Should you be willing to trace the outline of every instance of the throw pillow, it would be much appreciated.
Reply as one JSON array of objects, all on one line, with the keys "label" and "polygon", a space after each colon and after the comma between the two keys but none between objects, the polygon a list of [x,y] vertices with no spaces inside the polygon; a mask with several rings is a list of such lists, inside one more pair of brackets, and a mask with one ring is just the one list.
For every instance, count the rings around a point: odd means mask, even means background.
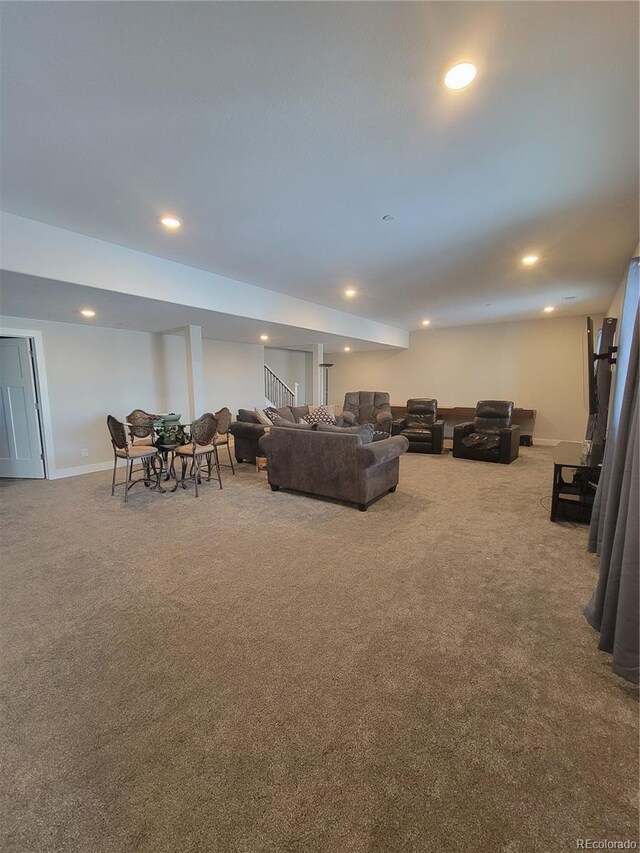
[{"label": "throw pillow", "polygon": [[273,407],[266,407],[263,411],[269,420],[272,425],[275,421],[275,418],[283,417],[278,411],[278,410]]},{"label": "throw pillow", "polygon": [[321,406],[311,412],[301,420],[311,424],[323,423],[333,425],[337,425],[336,419],[326,407]]},{"label": "throw pillow", "polygon": [[262,425],[269,426],[272,424],[272,420],[267,416],[263,410],[256,408],[255,407],[254,412],[259,421]]},{"label": "throw pillow", "polygon": [[295,422],[295,418],[292,412],[290,407],[287,406],[276,409],[277,414],[282,418],[290,422]]}]

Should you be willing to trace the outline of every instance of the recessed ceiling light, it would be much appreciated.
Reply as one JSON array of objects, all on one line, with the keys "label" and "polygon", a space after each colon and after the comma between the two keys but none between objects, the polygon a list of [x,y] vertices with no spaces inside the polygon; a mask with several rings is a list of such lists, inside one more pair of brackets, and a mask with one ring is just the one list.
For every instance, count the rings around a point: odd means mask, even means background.
[{"label": "recessed ceiling light", "polygon": [[572,296],[565,296],[564,299],[566,301],[572,301],[576,299],[575,295],[570,295]]},{"label": "recessed ceiling light", "polygon": [[543,309],[545,313],[550,313],[554,311],[554,306],[547,306]]},{"label": "recessed ceiling light", "polygon": [[265,341],[269,339],[269,336],[264,334],[259,336],[261,341]]},{"label": "recessed ceiling light", "polygon": [[457,64],[448,70],[444,78],[444,83],[449,89],[458,90],[467,86],[476,78],[477,70],[473,64],[465,62]]},{"label": "recessed ceiling light", "polygon": [[182,225],[182,220],[175,216],[167,214],[162,216],[158,217],[158,221],[166,228],[169,230],[175,230],[179,229]]},{"label": "recessed ceiling light", "polygon": [[383,221],[393,221],[394,219],[395,218],[391,215],[385,215],[382,217]]},{"label": "recessed ceiling light", "polygon": [[347,298],[351,298],[355,296],[357,292],[355,289],[345,289],[344,294]]},{"label": "recessed ceiling light", "polygon": [[96,316],[96,312],[94,310],[86,308],[87,309],[82,309],[80,312],[82,316],[88,318],[92,318]]},{"label": "recessed ceiling light", "polygon": [[352,349],[348,346],[347,346],[345,347],[344,348],[344,352],[350,352],[351,350]]},{"label": "recessed ceiling light", "polygon": [[430,322],[432,322],[428,319],[424,319],[422,322],[423,327],[424,326],[426,326],[430,325]]},{"label": "recessed ceiling light", "polygon": [[527,255],[522,258],[523,265],[530,266],[536,264],[539,259],[539,256],[531,254],[532,255]]}]

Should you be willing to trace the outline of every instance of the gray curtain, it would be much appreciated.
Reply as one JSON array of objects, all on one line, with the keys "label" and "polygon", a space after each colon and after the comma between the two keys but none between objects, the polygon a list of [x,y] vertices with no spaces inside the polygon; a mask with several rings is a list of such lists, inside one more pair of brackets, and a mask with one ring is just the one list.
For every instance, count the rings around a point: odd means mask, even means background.
[{"label": "gray curtain", "polygon": [[600,633],[599,649],[612,654],[612,668],[617,674],[634,683],[639,683],[639,637],[640,507],[639,502],[640,486],[639,433],[638,426],[639,404],[638,390],[639,380],[639,360],[640,311],[636,300],[632,307],[636,313],[620,417],[614,439],[607,443],[600,480],[595,498],[589,536],[589,551],[600,554],[599,578],[591,600],[584,610],[588,622]]}]

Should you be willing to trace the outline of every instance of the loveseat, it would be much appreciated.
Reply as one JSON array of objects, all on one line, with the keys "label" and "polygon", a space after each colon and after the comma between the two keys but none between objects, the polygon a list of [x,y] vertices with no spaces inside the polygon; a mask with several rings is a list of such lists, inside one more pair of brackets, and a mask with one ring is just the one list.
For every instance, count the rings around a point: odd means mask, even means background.
[{"label": "loveseat", "polygon": [[345,431],[301,429],[273,426],[268,434],[259,439],[260,450],[268,459],[268,481],[273,491],[285,488],[354,503],[364,512],[370,503],[386,493],[395,491],[399,477],[399,458],[408,448],[408,439],[398,436],[364,443],[363,435]]},{"label": "loveseat", "polygon": [[[246,462],[255,463],[257,457],[263,455],[258,444],[259,440],[265,433],[266,425],[261,422],[255,410],[239,409],[236,421],[231,424],[230,431],[234,438],[234,446],[235,458],[238,463]],[[282,417],[292,423],[304,416],[309,415],[309,406],[299,406],[297,407],[287,407],[277,410]]]}]

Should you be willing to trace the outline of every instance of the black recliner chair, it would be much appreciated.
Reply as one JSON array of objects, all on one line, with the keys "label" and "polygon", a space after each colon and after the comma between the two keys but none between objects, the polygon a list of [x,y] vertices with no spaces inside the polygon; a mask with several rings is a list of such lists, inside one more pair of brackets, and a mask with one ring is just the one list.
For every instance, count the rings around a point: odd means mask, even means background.
[{"label": "black recliner chair", "polygon": [[520,426],[511,424],[514,403],[510,401],[485,400],[477,403],[474,421],[460,424],[454,426],[453,445],[453,457],[510,464],[519,456]]},{"label": "black recliner chair", "polygon": [[407,401],[405,418],[394,420],[392,424],[392,435],[403,435],[409,440],[408,452],[415,452],[437,454],[442,453],[444,430],[444,422],[437,419],[437,400],[429,398],[415,398]]}]

